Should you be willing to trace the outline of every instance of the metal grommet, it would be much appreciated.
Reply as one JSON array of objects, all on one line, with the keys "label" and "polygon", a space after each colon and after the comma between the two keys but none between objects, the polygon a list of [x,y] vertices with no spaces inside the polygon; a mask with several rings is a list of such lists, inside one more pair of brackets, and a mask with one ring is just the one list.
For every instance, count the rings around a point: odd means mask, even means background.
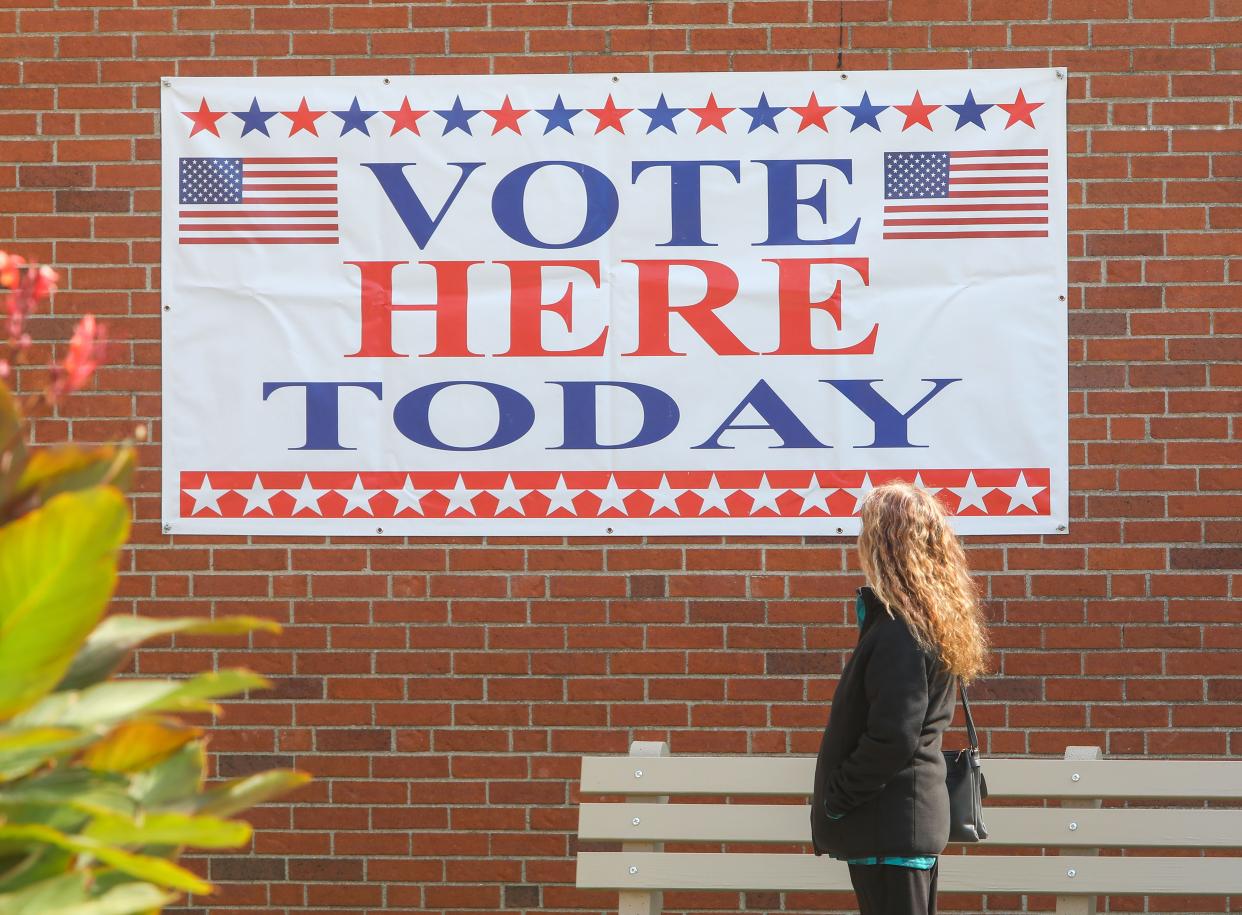
[{"label": "metal grommet", "polygon": [[1080,779],[1080,775],[1077,773],[1073,773],[1071,777],[1072,782],[1078,782]]},{"label": "metal grommet", "polygon": [[635,770],[634,775],[637,778],[641,778],[643,775],[643,770],[639,769]]},{"label": "metal grommet", "polygon": [[1076,870],[1071,868],[1067,872],[1068,877],[1072,878],[1076,876]]},{"label": "metal grommet", "polygon": [[635,826],[640,824],[640,818],[635,816],[632,820],[632,825],[636,825]]},{"label": "metal grommet", "polygon": [[633,875],[638,872],[638,868],[635,866],[630,866],[628,869],[629,874]]},{"label": "metal grommet", "polygon": [[1071,822],[1068,827],[1070,831],[1076,831],[1078,828],[1078,824],[1075,822]]}]

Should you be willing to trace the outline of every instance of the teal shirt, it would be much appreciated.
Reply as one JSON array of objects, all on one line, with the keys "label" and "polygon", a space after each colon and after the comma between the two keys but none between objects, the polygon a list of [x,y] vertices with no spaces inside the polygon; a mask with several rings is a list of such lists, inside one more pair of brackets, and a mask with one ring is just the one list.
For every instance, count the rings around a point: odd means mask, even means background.
[{"label": "teal shirt", "polygon": [[[848,864],[861,865],[873,865],[880,864],[901,866],[924,870],[932,869],[938,859],[934,856],[905,857],[893,856],[873,857],[845,859]],[[861,628],[866,612],[865,604],[860,594],[856,602],[856,615],[859,628]]]}]

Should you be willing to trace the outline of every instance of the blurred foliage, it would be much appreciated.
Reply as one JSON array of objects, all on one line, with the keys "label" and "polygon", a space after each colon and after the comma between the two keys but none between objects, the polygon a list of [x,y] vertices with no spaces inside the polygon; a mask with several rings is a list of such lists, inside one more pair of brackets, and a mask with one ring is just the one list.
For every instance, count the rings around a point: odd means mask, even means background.
[{"label": "blurred foliage", "polygon": [[[267,685],[263,678],[243,669],[209,672],[183,680],[114,678],[137,646],[148,639],[173,635],[279,632],[275,623],[252,617],[153,619],[104,615],[116,585],[118,556],[129,532],[129,506],[123,493],[136,463],[132,442],[83,449],[69,444],[29,447],[25,412],[60,401],[83,386],[102,357],[102,330],[83,319],[64,359],[41,392],[22,403],[0,382],[0,915],[127,915],[156,912],[183,893],[209,893],[212,885],[176,862],[183,848],[233,849],[249,843],[251,827],[230,817],[309,780],[302,772],[274,770],[207,786],[204,732],[176,717],[181,712],[219,712],[215,699]],[[38,301],[55,290],[56,273],[0,251],[0,289],[9,318],[9,347],[0,359],[0,379],[10,379],[29,343],[23,323]]]}]

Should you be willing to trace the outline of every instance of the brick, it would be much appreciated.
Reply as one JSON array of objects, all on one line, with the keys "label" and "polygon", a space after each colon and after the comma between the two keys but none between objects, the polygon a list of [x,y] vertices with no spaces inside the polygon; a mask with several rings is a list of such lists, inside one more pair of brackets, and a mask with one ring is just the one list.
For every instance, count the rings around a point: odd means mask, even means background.
[{"label": "brick", "polygon": [[[1061,754],[1067,742],[1097,741],[1121,754],[1238,753],[1237,607],[1242,479],[1237,397],[1242,384],[1242,206],[1238,0],[945,0],[735,0],[358,3],[37,0],[0,15],[0,78],[9,89],[0,123],[0,230],[15,248],[54,262],[65,280],[53,315],[34,319],[42,364],[81,310],[107,314],[119,340],[96,385],[35,426],[40,437],[106,438],[159,413],[159,77],[341,74],[836,70],[843,19],[841,66],[860,69],[1058,65],[1070,69],[1071,526],[1067,535],[971,541],[971,563],[988,599],[998,674],[976,685],[990,751]],[[630,737],[671,739],[675,752],[813,753],[834,679],[856,637],[848,616],[858,563],[846,538],[583,540],[501,538],[406,542],[165,539],[157,527],[158,454],[148,447],[136,482],[134,544],[124,552],[118,611],[166,615],[253,612],[287,623],[283,635],[163,640],[139,651],[135,673],[173,675],[240,663],[272,675],[274,688],[233,703],[212,733],[212,772],[222,778],[293,764],[318,776],[297,800],[260,807],[253,853],[198,855],[191,863],[225,885],[214,907],[250,911],[583,908],[572,883],[572,792],[581,753],[625,753]],[[743,908],[780,908],[774,894],[745,894]],[[994,897],[988,910],[1021,908],[1017,897]],[[1176,896],[1164,908],[1196,908]]]}]

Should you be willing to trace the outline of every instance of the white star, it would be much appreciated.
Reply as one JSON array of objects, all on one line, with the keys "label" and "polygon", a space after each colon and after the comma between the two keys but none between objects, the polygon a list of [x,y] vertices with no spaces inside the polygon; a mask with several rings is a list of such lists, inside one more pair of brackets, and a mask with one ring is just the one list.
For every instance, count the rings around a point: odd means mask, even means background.
[{"label": "white star", "polygon": [[965,509],[974,506],[985,512],[987,511],[984,499],[987,493],[992,492],[992,487],[982,487],[977,484],[972,471],[963,487],[946,487],[952,492],[958,496],[960,500],[957,510],[958,515]]},{"label": "white star", "polygon": [[752,500],[751,515],[763,508],[768,508],[779,514],[780,510],[777,504],[778,497],[788,490],[772,488],[764,473],[761,478],[758,488],[745,490]]},{"label": "white star", "polygon": [[370,505],[370,501],[381,490],[368,489],[362,486],[360,475],[356,475],[353,485],[349,490],[338,489],[334,490],[346,499],[346,505],[342,514],[347,515],[354,510],[360,509],[369,514],[373,514]]},{"label": "white star", "polygon": [[827,498],[837,489],[824,487],[819,483],[817,474],[813,474],[806,488],[793,490],[802,498],[802,506],[799,513],[804,515],[810,508],[818,508],[831,515],[831,513],[826,503]]},{"label": "white star", "polygon": [[713,474],[706,489],[696,489],[690,490],[696,495],[700,497],[702,501],[699,511],[700,515],[704,514],[710,509],[718,509],[728,515],[729,511],[726,500],[731,495],[738,490],[734,489],[722,489],[719,485],[715,474]]},{"label": "white star", "polygon": [[862,503],[868,493],[874,488],[869,479],[869,474],[865,472],[863,480],[860,486],[856,488],[844,488],[844,491],[848,493],[855,498],[854,513],[858,513],[861,509]]},{"label": "white star", "polygon": [[1006,512],[1011,512],[1020,505],[1028,507],[1033,511],[1037,511],[1034,500],[1035,495],[1043,491],[1047,487],[1036,487],[1029,485],[1025,479],[1024,472],[1020,472],[1017,482],[1014,487],[998,487],[1010,497],[1010,505]]},{"label": "white star", "polygon": [[463,477],[460,473],[453,489],[441,489],[440,491],[448,500],[448,506],[445,512],[446,517],[456,510],[463,510],[475,515],[475,510],[472,503],[474,499],[482,490],[469,489],[465,486]]},{"label": "white star", "polygon": [[941,486],[930,485],[924,482],[921,477],[921,472],[917,472],[913,484],[915,487],[927,490],[931,494],[935,495],[938,492],[945,488]]},{"label": "white star", "polygon": [[259,475],[256,474],[249,489],[240,489],[236,491],[246,499],[246,505],[243,511],[243,515],[260,508],[271,515],[270,498],[280,490],[268,489],[261,486]]},{"label": "white star", "polygon": [[614,474],[610,475],[607,485],[604,489],[589,490],[591,494],[600,499],[600,504],[597,514],[601,515],[607,510],[615,509],[623,515],[629,514],[625,504],[625,499],[634,493],[634,489],[622,489],[617,486]]},{"label": "white star", "polygon": [[672,489],[669,485],[666,474],[661,477],[659,488],[643,490],[652,499],[651,514],[662,508],[671,510],[675,514],[679,513],[677,499],[687,491],[683,489]]},{"label": "white star", "polygon": [[418,489],[414,487],[411,476],[407,473],[402,489],[389,489],[385,491],[397,501],[393,514],[398,514],[407,509],[423,515],[421,500],[431,491]]},{"label": "white star", "polygon": [[522,500],[532,491],[528,489],[518,489],[514,486],[511,475],[507,475],[503,488],[488,491],[497,499],[497,505],[494,513],[498,515],[503,511],[512,510],[521,515],[525,514]]},{"label": "white star", "polygon": [[220,509],[218,505],[218,499],[230,491],[229,489],[216,489],[211,486],[208,475],[204,475],[203,480],[199,488],[195,489],[188,489],[184,491],[193,498],[195,503],[191,511],[191,516],[209,508],[220,515]]},{"label": "white star", "polygon": [[548,490],[541,490],[550,501],[546,512],[549,516],[555,511],[563,509],[574,515],[578,514],[574,505],[574,499],[585,491],[580,489],[570,489],[566,486],[563,475],[559,475],[555,488]]},{"label": "white star", "polygon": [[306,510],[322,515],[318,500],[328,491],[312,487],[308,475],[304,475],[300,488],[296,490],[290,489],[286,491],[296,500],[291,514],[296,515],[299,511]]}]

